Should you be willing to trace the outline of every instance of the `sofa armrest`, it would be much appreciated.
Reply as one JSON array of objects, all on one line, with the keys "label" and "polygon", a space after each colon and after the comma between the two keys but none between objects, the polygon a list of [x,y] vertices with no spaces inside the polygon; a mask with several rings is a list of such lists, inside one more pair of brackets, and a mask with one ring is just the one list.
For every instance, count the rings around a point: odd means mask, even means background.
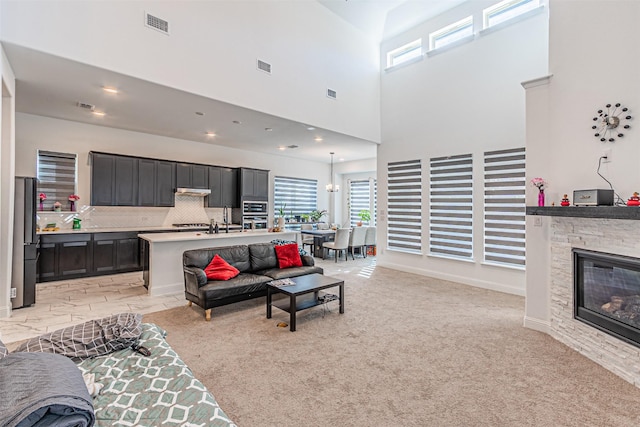
[{"label": "sofa armrest", "polygon": [[206,275],[202,269],[195,267],[189,267],[183,266],[184,275],[185,283],[185,288],[187,292],[194,295],[198,295],[198,290],[201,286],[205,285],[208,281]]},{"label": "sofa armrest", "polygon": [[312,256],[308,255],[302,255],[301,258],[303,266],[314,266],[315,264],[314,258]]}]

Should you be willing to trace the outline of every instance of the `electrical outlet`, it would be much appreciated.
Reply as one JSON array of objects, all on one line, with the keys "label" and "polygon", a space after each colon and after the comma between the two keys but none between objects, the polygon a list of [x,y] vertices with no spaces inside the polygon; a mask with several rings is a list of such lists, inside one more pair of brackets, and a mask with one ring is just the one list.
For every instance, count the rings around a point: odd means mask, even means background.
[{"label": "electrical outlet", "polygon": [[16,298],[17,296],[17,288],[11,288],[11,294],[10,298]]},{"label": "electrical outlet", "polygon": [[612,158],[611,159],[612,154],[611,153],[611,149],[607,149],[603,151],[602,157],[603,157],[602,161],[603,163],[607,163],[611,162]]},{"label": "electrical outlet", "polygon": [[541,225],[542,227],[542,218],[538,217],[534,217],[534,226],[540,227]]}]

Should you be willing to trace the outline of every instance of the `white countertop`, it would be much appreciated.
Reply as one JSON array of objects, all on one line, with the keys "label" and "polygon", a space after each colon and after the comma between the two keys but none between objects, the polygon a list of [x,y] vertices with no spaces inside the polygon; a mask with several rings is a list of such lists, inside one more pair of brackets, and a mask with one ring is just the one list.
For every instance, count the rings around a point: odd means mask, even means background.
[{"label": "white countertop", "polygon": [[143,227],[137,226],[139,227],[95,227],[87,228],[83,227],[80,229],[73,229],[67,228],[56,231],[39,231],[36,233],[40,235],[55,234],[62,234],[95,233],[120,232],[133,232],[158,231],[183,230],[186,228],[181,228],[169,226],[153,226]]},{"label": "white countertop", "polygon": [[152,243],[176,242],[195,241],[217,240],[222,239],[241,238],[268,235],[273,236],[273,239],[278,239],[280,236],[299,232],[293,231],[275,232],[271,232],[264,230],[253,230],[251,231],[232,232],[226,233],[223,231],[217,234],[208,234],[205,232],[191,232],[169,233],[139,234],[139,237]]}]

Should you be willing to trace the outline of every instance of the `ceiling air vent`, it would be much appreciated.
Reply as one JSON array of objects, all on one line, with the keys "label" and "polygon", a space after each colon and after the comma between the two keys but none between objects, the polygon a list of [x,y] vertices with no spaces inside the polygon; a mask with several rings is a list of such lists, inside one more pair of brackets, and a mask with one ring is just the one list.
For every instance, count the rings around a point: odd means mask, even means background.
[{"label": "ceiling air vent", "polygon": [[331,89],[327,89],[327,97],[333,99],[337,99],[337,93],[336,91]]},{"label": "ceiling air vent", "polygon": [[257,63],[257,69],[267,73],[270,74],[271,74],[271,64],[268,63],[260,60],[258,58]]},{"label": "ceiling air vent", "polygon": [[94,111],[95,107],[94,105],[78,101],[76,105],[80,108],[90,111]]},{"label": "ceiling air vent", "polygon": [[145,25],[150,28],[154,29],[168,35],[169,33],[169,25],[168,21],[162,19],[152,15],[148,13],[145,13]]},{"label": "ceiling air vent", "polygon": [[294,149],[300,147],[297,145],[294,144],[287,146],[287,148]]}]

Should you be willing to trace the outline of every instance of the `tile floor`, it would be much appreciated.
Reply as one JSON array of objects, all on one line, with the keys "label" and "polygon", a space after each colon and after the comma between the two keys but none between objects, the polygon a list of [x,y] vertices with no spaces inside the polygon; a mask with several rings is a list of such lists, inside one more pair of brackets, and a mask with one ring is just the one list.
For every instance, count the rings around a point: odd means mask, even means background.
[{"label": "tile floor", "polygon": [[[0,339],[6,344],[30,338],[71,325],[123,312],[135,312],[143,314],[165,310],[187,304],[183,293],[154,297],[148,296],[143,284],[141,272],[129,273],[36,284],[36,302],[33,306],[14,310],[11,318],[0,318]],[[356,256],[355,260],[335,262],[331,259],[323,260],[315,258],[316,265],[323,267],[326,275],[342,272],[356,271],[360,275],[369,276],[375,267],[375,257],[360,258]]]}]

